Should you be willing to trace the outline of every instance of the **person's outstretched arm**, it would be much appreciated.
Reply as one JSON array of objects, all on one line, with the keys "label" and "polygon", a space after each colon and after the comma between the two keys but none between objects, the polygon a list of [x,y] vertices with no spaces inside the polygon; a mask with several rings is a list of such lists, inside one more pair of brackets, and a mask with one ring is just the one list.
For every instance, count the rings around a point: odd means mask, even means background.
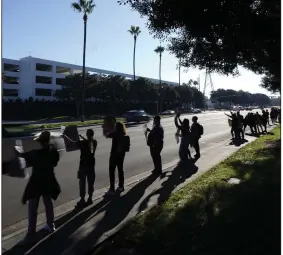
[{"label": "person's outstretched arm", "polygon": [[179,129],[181,129],[181,125],[179,125],[178,120],[178,118],[180,122],[181,122],[179,117],[177,115],[174,120],[175,126]]},{"label": "person's outstretched arm", "polygon": [[232,115],[227,115],[229,114],[223,113],[230,118],[232,118]]}]

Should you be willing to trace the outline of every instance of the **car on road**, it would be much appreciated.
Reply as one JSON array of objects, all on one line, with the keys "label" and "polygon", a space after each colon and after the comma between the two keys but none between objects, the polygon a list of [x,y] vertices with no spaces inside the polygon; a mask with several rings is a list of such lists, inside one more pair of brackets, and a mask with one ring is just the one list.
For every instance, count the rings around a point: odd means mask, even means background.
[{"label": "car on road", "polygon": [[161,115],[175,115],[175,111],[173,110],[167,110],[163,112],[162,111]]},{"label": "car on road", "polygon": [[126,122],[134,122],[138,123],[142,122],[146,122],[150,121],[152,117],[147,113],[143,110],[131,110],[129,111],[128,111],[121,117],[125,118]]},{"label": "car on road", "polygon": [[196,108],[191,110],[193,111],[191,112],[195,113],[199,113],[203,112],[199,109]]}]

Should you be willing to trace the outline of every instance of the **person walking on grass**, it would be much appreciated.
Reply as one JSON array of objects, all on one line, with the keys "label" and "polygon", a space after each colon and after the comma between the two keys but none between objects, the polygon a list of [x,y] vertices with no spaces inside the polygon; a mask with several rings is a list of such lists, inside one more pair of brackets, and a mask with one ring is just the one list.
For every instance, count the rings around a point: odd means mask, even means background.
[{"label": "person walking on grass", "polygon": [[42,148],[38,150],[34,150],[26,153],[18,153],[20,157],[23,157],[28,165],[31,165],[32,169],[32,173],[24,192],[22,199],[22,203],[25,204],[28,200],[28,229],[27,234],[23,240],[18,244],[24,245],[33,241],[36,233],[37,214],[40,198],[42,196],[45,209],[47,222],[43,229],[50,233],[55,232],[54,219],[54,212],[52,200],[56,200],[61,192],[60,186],[56,179],[54,169],[57,165],[59,161],[59,154],[56,148],[50,144],[50,132],[47,131],[42,132],[37,140],[40,144]]},{"label": "person walking on grass", "polygon": [[192,121],[193,123],[191,127],[192,139],[192,148],[193,146],[196,152],[196,153],[194,157],[196,158],[200,158],[200,151],[199,140],[203,134],[203,126],[198,123],[198,118],[197,116],[193,116]]},{"label": "person walking on grass", "polygon": [[[83,140],[75,141],[71,140],[69,137],[65,136],[68,140],[76,144],[80,150],[81,153],[80,158],[79,170],[78,171],[77,176],[79,180],[79,187],[80,199],[77,205],[79,207],[83,207],[92,204],[92,198],[94,190],[95,174],[95,154],[97,146],[97,141],[94,137],[94,132],[91,128],[86,131],[86,138],[81,135],[79,137]],[[86,179],[88,184],[88,194],[89,196],[87,201],[85,201],[86,189]]]},{"label": "person walking on grass", "polygon": [[122,192],[125,190],[124,187],[124,172],[123,168],[125,156],[127,151],[129,151],[130,147],[130,141],[129,136],[126,135],[126,129],[124,124],[118,121],[115,125],[115,130],[106,134],[106,137],[112,139],[112,144],[109,162],[109,171],[110,187],[108,191],[107,190],[106,195],[114,195],[115,191],[115,172],[116,166],[118,169],[118,176],[119,182],[117,190],[118,192]]},{"label": "person walking on grass", "polygon": [[[184,162],[188,161],[190,157],[191,160],[191,155],[189,150],[189,146],[191,139],[190,125],[189,120],[185,118],[182,122],[180,118],[180,114],[178,113],[175,118],[174,122],[177,129],[180,130],[181,134],[181,142],[179,148],[179,156],[181,161]],[[178,122],[179,120],[179,124]]]},{"label": "person walking on grass", "polygon": [[161,125],[161,119],[158,115],[154,117],[153,124],[153,128],[150,130],[148,127],[146,132],[147,138],[147,144],[150,148],[150,152],[153,162],[154,166],[154,170],[151,172],[154,174],[158,174],[158,175],[162,174],[162,165],[161,152],[163,148],[164,132],[163,128]]}]

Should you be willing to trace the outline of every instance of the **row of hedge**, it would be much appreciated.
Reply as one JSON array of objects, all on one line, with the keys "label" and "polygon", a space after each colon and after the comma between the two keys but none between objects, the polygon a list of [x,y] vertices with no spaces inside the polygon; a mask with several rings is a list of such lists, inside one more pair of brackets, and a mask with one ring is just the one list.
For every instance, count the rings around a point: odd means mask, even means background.
[{"label": "row of hedge", "polygon": [[[47,118],[52,118],[62,116],[77,117],[77,110],[75,102],[70,101],[51,101],[27,100],[25,101],[18,100],[14,101],[2,101],[2,120],[31,120]],[[129,110],[136,109],[142,109],[151,114],[155,114],[157,110],[157,103],[138,103],[120,102],[113,105],[103,102],[85,102],[85,116],[100,115],[106,115],[111,114],[120,115]],[[177,103],[171,103],[165,102],[162,107],[163,111],[168,110],[174,109],[181,106]],[[200,108],[203,106],[196,103],[196,107]]]}]

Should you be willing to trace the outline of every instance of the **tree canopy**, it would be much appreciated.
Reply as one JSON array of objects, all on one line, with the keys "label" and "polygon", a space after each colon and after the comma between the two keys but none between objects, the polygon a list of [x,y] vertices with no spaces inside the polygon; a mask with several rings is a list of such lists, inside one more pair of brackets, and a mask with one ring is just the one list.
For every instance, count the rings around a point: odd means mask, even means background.
[{"label": "tree canopy", "polygon": [[269,90],[276,91],[281,91],[281,73],[280,67],[281,63],[280,54],[281,50],[280,27],[280,0],[252,0],[248,1],[242,0],[205,0],[201,1],[185,0],[119,0],[119,4],[128,4],[142,15],[148,18],[148,26],[151,32],[158,38],[168,39],[170,43],[168,50],[181,60],[184,67],[197,67],[201,69],[207,68],[211,71],[223,74],[237,74],[239,65],[244,67],[258,74],[264,74],[261,85]]},{"label": "tree canopy", "polygon": [[[95,74],[91,75],[87,73],[85,82],[86,86],[86,99],[89,100],[93,99],[102,101],[108,103],[114,107],[118,103],[124,102],[139,103],[156,103],[161,96],[163,103],[179,103],[180,105],[193,103],[200,108],[204,106],[203,95],[196,87],[198,85],[197,81],[190,80],[181,86],[174,86],[163,83],[162,86],[162,90],[159,96],[160,85],[154,83],[147,79],[140,78],[135,81],[126,79],[125,77],[112,75],[107,76],[103,76]],[[67,76],[62,85],[61,89],[55,91],[54,95],[57,99],[78,102],[80,99],[80,95],[81,73]]]},{"label": "tree canopy", "polygon": [[233,102],[234,104],[245,105],[269,105],[271,101],[271,100],[267,95],[259,93],[251,93],[240,90],[241,91],[237,91],[230,89],[224,90],[226,89],[220,89],[213,91],[211,94],[211,100],[221,102]]}]

